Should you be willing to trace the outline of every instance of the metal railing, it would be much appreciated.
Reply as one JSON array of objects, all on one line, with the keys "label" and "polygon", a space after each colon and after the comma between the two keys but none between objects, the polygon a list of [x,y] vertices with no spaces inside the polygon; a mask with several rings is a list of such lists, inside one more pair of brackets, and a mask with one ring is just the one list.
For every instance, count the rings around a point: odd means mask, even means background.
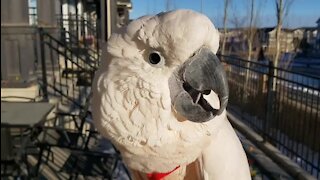
[{"label": "metal railing", "polygon": [[320,111],[320,76],[306,74],[280,68],[274,67],[272,62],[261,63],[249,61],[233,57],[219,55],[224,64],[228,79],[230,91],[229,110],[239,114],[245,123],[264,137],[264,140],[269,142],[276,146],[281,152],[289,157],[312,175],[318,178],[320,177],[320,119],[319,115]]},{"label": "metal railing", "polygon": [[89,94],[91,83],[93,76],[98,64],[98,61],[91,60],[91,59],[80,56],[73,50],[67,46],[57,38],[41,29],[39,29],[40,41],[41,67],[42,69],[42,77],[40,81],[44,98],[48,100],[48,96],[54,96],[59,97],[63,100],[66,100],[79,107],[81,107],[85,104],[84,102]]},{"label": "metal railing", "polygon": [[[89,55],[95,59],[99,59],[100,55],[100,47],[98,39],[97,22],[94,20],[78,15],[71,14],[69,15],[56,15],[57,23],[61,31],[60,41],[65,43],[71,48],[85,50],[89,52],[85,55]],[[33,26],[37,26],[38,22],[37,7],[29,7],[29,24]]]},{"label": "metal railing", "polygon": [[[92,120],[90,108],[91,94],[91,86],[94,73],[97,69],[98,62],[89,58],[84,58],[73,49],[69,47],[64,43],[60,41],[53,35],[40,28],[39,30],[40,40],[40,47],[42,74],[41,80],[43,93],[45,98],[57,96],[62,104],[65,100],[68,106],[74,106],[70,108],[79,110],[79,114],[59,112],[59,115],[72,117],[73,122],[77,130],[74,134],[82,136],[76,136],[75,145],[71,144],[70,138],[67,134],[63,141],[67,141],[67,145],[61,144],[51,144],[45,141],[41,142],[40,146],[44,150],[48,151],[47,154],[54,154],[54,151],[50,147],[58,147],[67,149],[73,153],[77,153],[77,157],[73,157],[74,161],[72,161],[73,165],[69,167],[65,166],[61,167],[61,172],[67,172],[71,179],[81,174],[84,176],[93,176],[111,179],[120,178],[124,176],[130,179],[129,173],[121,161],[121,157],[118,151],[111,146],[109,150],[113,153],[106,153],[103,149],[99,149],[98,144],[102,137],[98,135],[91,123]],[[94,163],[96,167],[92,171],[89,167],[82,170],[81,161],[88,160],[85,164]],[[50,136],[50,129],[61,131],[68,132],[64,124],[61,129],[54,127],[46,127]],[[99,161],[103,166],[96,165]],[[67,121],[63,118],[62,122]],[[79,147],[78,142],[81,142]]]},{"label": "metal railing", "polygon": [[[88,18],[84,18],[83,16],[71,15],[67,15],[69,16],[57,16],[58,24],[59,24],[61,29],[63,29],[67,32],[69,32],[69,33],[62,36],[66,38],[66,41],[67,39],[76,37],[77,39],[81,41],[81,43],[95,50],[99,50],[99,44],[97,38],[98,38],[97,23],[97,22],[93,20],[89,20]],[[71,34],[75,37],[70,37],[69,35],[70,34]]]},{"label": "metal railing", "polygon": [[60,42],[63,42],[65,46],[72,50],[80,56],[84,57],[82,58],[87,58],[91,60],[92,61],[97,61],[98,63],[100,55],[99,50],[94,49],[84,41],[85,42],[80,42],[78,37],[70,32],[66,31],[65,29],[61,29],[61,35],[62,35],[60,39],[61,39]]}]

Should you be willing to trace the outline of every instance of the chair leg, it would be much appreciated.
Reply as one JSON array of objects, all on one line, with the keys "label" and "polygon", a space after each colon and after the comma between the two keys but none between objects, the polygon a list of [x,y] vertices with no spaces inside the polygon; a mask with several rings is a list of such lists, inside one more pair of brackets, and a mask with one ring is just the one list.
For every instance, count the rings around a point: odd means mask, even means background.
[{"label": "chair leg", "polygon": [[38,177],[40,169],[42,158],[43,152],[45,147],[43,146],[45,145],[40,145],[40,150],[36,166],[34,174],[35,177]]},{"label": "chair leg", "polygon": [[47,164],[50,159],[51,156],[51,160],[54,164],[54,155],[52,151],[51,152],[51,148],[49,145],[46,150],[47,152],[46,158],[46,162]]}]

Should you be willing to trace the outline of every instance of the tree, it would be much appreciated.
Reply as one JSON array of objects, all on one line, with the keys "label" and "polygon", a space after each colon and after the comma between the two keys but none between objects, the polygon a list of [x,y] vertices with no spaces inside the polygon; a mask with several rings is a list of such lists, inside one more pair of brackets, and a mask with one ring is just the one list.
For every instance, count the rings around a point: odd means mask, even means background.
[{"label": "tree", "polygon": [[166,0],[166,11],[169,11],[173,9],[176,9],[175,1],[173,0]]},{"label": "tree", "polygon": [[[274,60],[274,66],[277,67],[278,67],[279,60],[281,51],[281,45],[280,43],[281,33],[283,22],[284,17],[288,14],[290,6],[292,5],[293,1],[294,0],[275,0],[276,10],[277,21],[276,32],[276,52]],[[274,73],[274,77],[278,76],[277,75],[277,69],[275,69]],[[273,86],[273,90],[277,89],[276,88],[276,83],[274,83]]]},{"label": "tree", "polygon": [[249,25],[247,31],[247,35],[248,53],[247,60],[250,61],[251,61],[253,45],[253,42],[256,35],[257,29],[256,25],[257,21],[256,22],[257,16],[257,12],[255,12],[255,0],[250,0],[249,17]]},{"label": "tree", "polygon": [[225,55],[225,49],[226,39],[227,33],[227,29],[226,24],[227,26],[228,11],[231,0],[224,0],[224,14],[223,21],[224,33],[222,42],[221,53],[223,55]]},{"label": "tree", "polygon": [[243,16],[239,16],[238,12],[237,11],[237,7],[233,6],[232,9],[233,14],[232,15],[232,19],[231,17],[229,21],[235,28],[239,28],[243,27],[246,21],[246,18],[248,17]]},{"label": "tree", "polygon": [[275,0],[276,10],[277,21],[276,32],[276,52],[274,60],[274,64],[276,68],[277,67],[281,51],[280,47],[281,47],[280,41],[282,28],[284,17],[288,14],[290,6],[292,5],[293,1],[294,0]]},{"label": "tree", "polygon": [[252,55],[253,43],[257,30],[256,25],[256,21],[254,20],[258,19],[256,17],[257,13],[255,11],[255,0],[249,0],[249,25],[247,29],[247,36],[248,54],[247,58],[248,62],[246,64],[246,73],[244,87],[244,93],[243,100],[245,103],[249,94],[248,89],[249,73],[250,63]]},{"label": "tree", "polygon": [[[242,34],[246,37],[245,42],[247,46],[246,59],[250,61],[252,57],[253,46],[258,30],[258,28],[259,12],[261,12],[261,6],[263,2],[264,1],[258,1],[258,5],[256,0],[246,0],[248,5],[246,9],[247,10],[247,14],[243,16],[239,16],[239,12],[237,12],[239,8],[240,7],[233,7],[233,16],[230,20],[230,22],[234,27],[238,29],[242,28]],[[243,26],[245,25],[246,27]]]}]

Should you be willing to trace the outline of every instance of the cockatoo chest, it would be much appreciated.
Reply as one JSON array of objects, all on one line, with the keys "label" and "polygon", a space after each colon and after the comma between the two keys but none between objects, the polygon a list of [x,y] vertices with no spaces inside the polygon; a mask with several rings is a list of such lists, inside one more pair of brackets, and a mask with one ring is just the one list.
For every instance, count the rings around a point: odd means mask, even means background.
[{"label": "cockatoo chest", "polygon": [[124,160],[131,168],[144,172],[167,172],[182,164],[188,164],[195,160],[201,153],[201,150],[210,143],[212,133],[206,124],[194,123],[190,121],[179,119],[171,107],[170,92],[165,86],[161,87],[156,87],[152,84],[140,79],[132,78],[123,80],[115,81],[106,85],[106,92],[103,98],[103,107],[106,107],[104,116],[106,117],[103,123],[108,130],[105,134],[108,136],[121,152]]}]

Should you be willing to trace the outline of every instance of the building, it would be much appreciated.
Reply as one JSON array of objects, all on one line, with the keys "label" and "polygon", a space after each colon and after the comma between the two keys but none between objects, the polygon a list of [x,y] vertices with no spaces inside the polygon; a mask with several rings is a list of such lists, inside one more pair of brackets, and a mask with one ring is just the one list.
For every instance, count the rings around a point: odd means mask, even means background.
[{"label": "building", "polygon": [[233,29],[228,29],[226,34],[224,34],[224,30],[223,29],[219,29],[220,35],[220,43],[221,45],[224,38],[225,35],[226,41],[225,49],[227,53],[230,52],[234,52],[245,51],[247,48],[246,42],[243,30],[242,28],[231,28]]},{"label": "building", "polygon": [[[33,97],[38,95],[40,86],[37,81],[41,67],[40,45],[42,44],[39,34],[41,30],[49,34],[58,42],[68,48],[75,51],[84,52],[91,50],[95,51],[99,57],[99,48],[110,36],[115,30],[129,22],[129,12],[132,7],[130,0],[55,0],[2,0],[1,5],[1,96],[19,96],[19,93],[31,92],[27,96]],[[48,50],[45,49],[46,55],[45,60],[48,61],[49,56],[58,58],[58,54],[48,54]],[[46,62],[49,67],[53,64]]]},{"label": "building", "polygon": [[[293,41],[294,37],[294,33],[293,30],[283,28],[280,34],[280,51],[283,52],[291,52],[295,49]],[[267,39],[266,37],[267,42],[267,46],[266,50],[268,54],[274,54],[276,51],[276,28],[275,28],[268,32],[267,33]]]},{"label": "building", "polygon": [[320,18],[316,21],[317,25],[317,31],[316,44],[315,49],[318,51],[320,51]]}]

